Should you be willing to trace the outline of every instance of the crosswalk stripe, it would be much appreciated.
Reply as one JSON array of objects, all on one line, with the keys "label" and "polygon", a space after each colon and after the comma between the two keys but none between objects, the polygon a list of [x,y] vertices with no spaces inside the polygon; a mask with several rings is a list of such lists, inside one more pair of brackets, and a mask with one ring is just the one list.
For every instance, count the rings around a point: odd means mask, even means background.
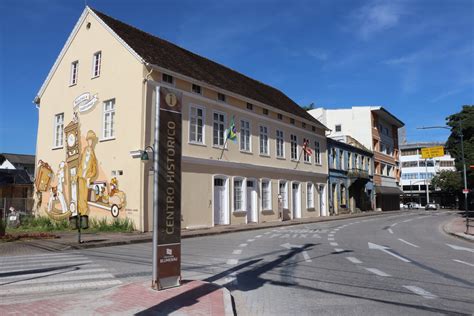
[{"label": "crosswalk stripe", "polygon": [[21,270],[26,270],[38,268],[51,267],[67,265],[82,265],[87,264],[93,262],[91,260],[81,261],[72,261],[68,260],[70,261],[60,261],[52,263],[31,263],[24,265],[25,264],[20,264],[4,266],[0,269],[0,274],[3,273],[11,272]]},{"label": "crosswalk stripe", "polygon": [[104,273],[100,274],[88,274],[84,275],[62,276],[54,276],[42,278],[35,278],[15,281],[15,283],[7,284],[2,286],[2,289],[7,290],[10,286],[10,288],[14,286],[17,287],[29,285],[34,284],[41,284],[56,283],[77,281],[107,279],[112,279],[115,277],[110,273]]},{"label": "crosswalk stripe", "polygon": [[[73,267],[68,267],[68,268],[56,270],[57,271],[53,271],[37,273],[29,275],[16,275],[1,277],[0,280],[0,285],[13,281],[16,279],[31,278],[32,276],[37,277],[44,277],[50,275],[54,275],[54,274],[59,272],[63,274],[64,275],[71,275],[82,274],[102,272],[106,272],[108,270],[104,268],[100,268],[82,269],[84,268],[72,270],[70,270],[75,268]],[[87,267],[91,267],[92,265],[91,265]],[[95,266],[100,266],[98,265],[93,265]]]},{"label": "crosswalk stripe", "polygon": [[13,260],[9,258],[4,260],[1,256],[0,258],[0,263],[1,265],[6,264],[19,264],[31,262],[52,262],[60,260],[82,259],[87,258],[84,256],[70,255],[66,256],[62,256],[54,257],[53,256],[49,257],[39,257],[41,258],[32,257],[19,260],[15,259]]}]

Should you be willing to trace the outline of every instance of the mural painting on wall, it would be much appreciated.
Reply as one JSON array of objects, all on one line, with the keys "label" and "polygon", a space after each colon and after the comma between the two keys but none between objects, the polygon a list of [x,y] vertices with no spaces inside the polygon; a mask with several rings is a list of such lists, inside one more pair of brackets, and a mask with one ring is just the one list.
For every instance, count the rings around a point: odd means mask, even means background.
[{"label": "mural painting on wall", "polygon": [[64,129],[66,144],[66,160],[60,162],[56,174],[48,163],[39,160],[37,177],[35,183],[37,194],[37,208],[41,208],[42,198],[42,193],[49,192],[49,197],[45,212],[54,220],[62,220],[78,214],[82,216],[89,215],[91,207],[109,211],[113,217],[117,217],[126,204],[126,194],[119,189],[117,177],[109,180],[103,179],[98,179],[99,175],[98,164],[95,149],[97,138],[95,132],[90,130],[86,133],[85,144],[81,144],[78,115],[74,113],[74,119]]}]

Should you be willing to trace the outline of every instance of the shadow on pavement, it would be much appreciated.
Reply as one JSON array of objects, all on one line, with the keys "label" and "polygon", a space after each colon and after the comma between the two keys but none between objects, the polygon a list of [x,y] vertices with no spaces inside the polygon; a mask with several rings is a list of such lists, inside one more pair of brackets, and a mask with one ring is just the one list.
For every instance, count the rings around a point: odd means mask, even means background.
[{"label": "shadow on pavement", "polygon": [[53,267],[37,269],[25,270],[0,273],[0,278],[3,277],[15,276],[22,275],[32,274],[48,272],[59,270],[62,270],[70,268],[76,268],[75,270],[81,269],[78,267],[85,264],[77,264],[75,265],[70,265],[57,267]]}]

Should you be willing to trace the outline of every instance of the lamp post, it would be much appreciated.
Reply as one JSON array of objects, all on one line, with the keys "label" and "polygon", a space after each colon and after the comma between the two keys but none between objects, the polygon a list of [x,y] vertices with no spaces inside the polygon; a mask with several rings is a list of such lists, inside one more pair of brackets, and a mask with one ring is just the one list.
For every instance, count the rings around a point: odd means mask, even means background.
[{"label": "lamp post", "polygon": [[[468,195],[467,182],[466,167],[464,151],[463,139],[462,124],[462,120],[459,120],[459,127],[461,146],[461,152],[463,169],[464,191],[463,189],[464,197],[464,203],[466,215],[466,234],[469,233],[469,220],[468,201],[467,199]],[[446,129],[450,130],[450,128],[445,126],[431,126],[427,127],[420,127],[416,129]]]}]

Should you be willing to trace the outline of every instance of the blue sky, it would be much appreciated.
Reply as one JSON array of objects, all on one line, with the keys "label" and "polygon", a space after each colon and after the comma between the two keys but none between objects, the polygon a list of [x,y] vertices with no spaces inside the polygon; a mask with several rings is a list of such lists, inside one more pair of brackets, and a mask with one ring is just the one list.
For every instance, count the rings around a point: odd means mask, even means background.
[{"label": "blue sky", "polygon": [[[418,126],[444,124],[446,115],[460,111],[462,104],[474,104],[474,0],[360,1],[355,0],[297,1],[244,0],[229,1],[87,0],[88,5],[132,25],[163,38],[277,88],[301,105],[313,103],[321,107],[338,108],[359,105],[382,105],[406,123],[408,141],[444,141],[449,132],[445,130],[416,130]],[[0,23],[0,152],[34,153],[36,141],[37,111],[32,102],[84,7],[84,0],[1,0],[0,5],[2,16]]]}]

